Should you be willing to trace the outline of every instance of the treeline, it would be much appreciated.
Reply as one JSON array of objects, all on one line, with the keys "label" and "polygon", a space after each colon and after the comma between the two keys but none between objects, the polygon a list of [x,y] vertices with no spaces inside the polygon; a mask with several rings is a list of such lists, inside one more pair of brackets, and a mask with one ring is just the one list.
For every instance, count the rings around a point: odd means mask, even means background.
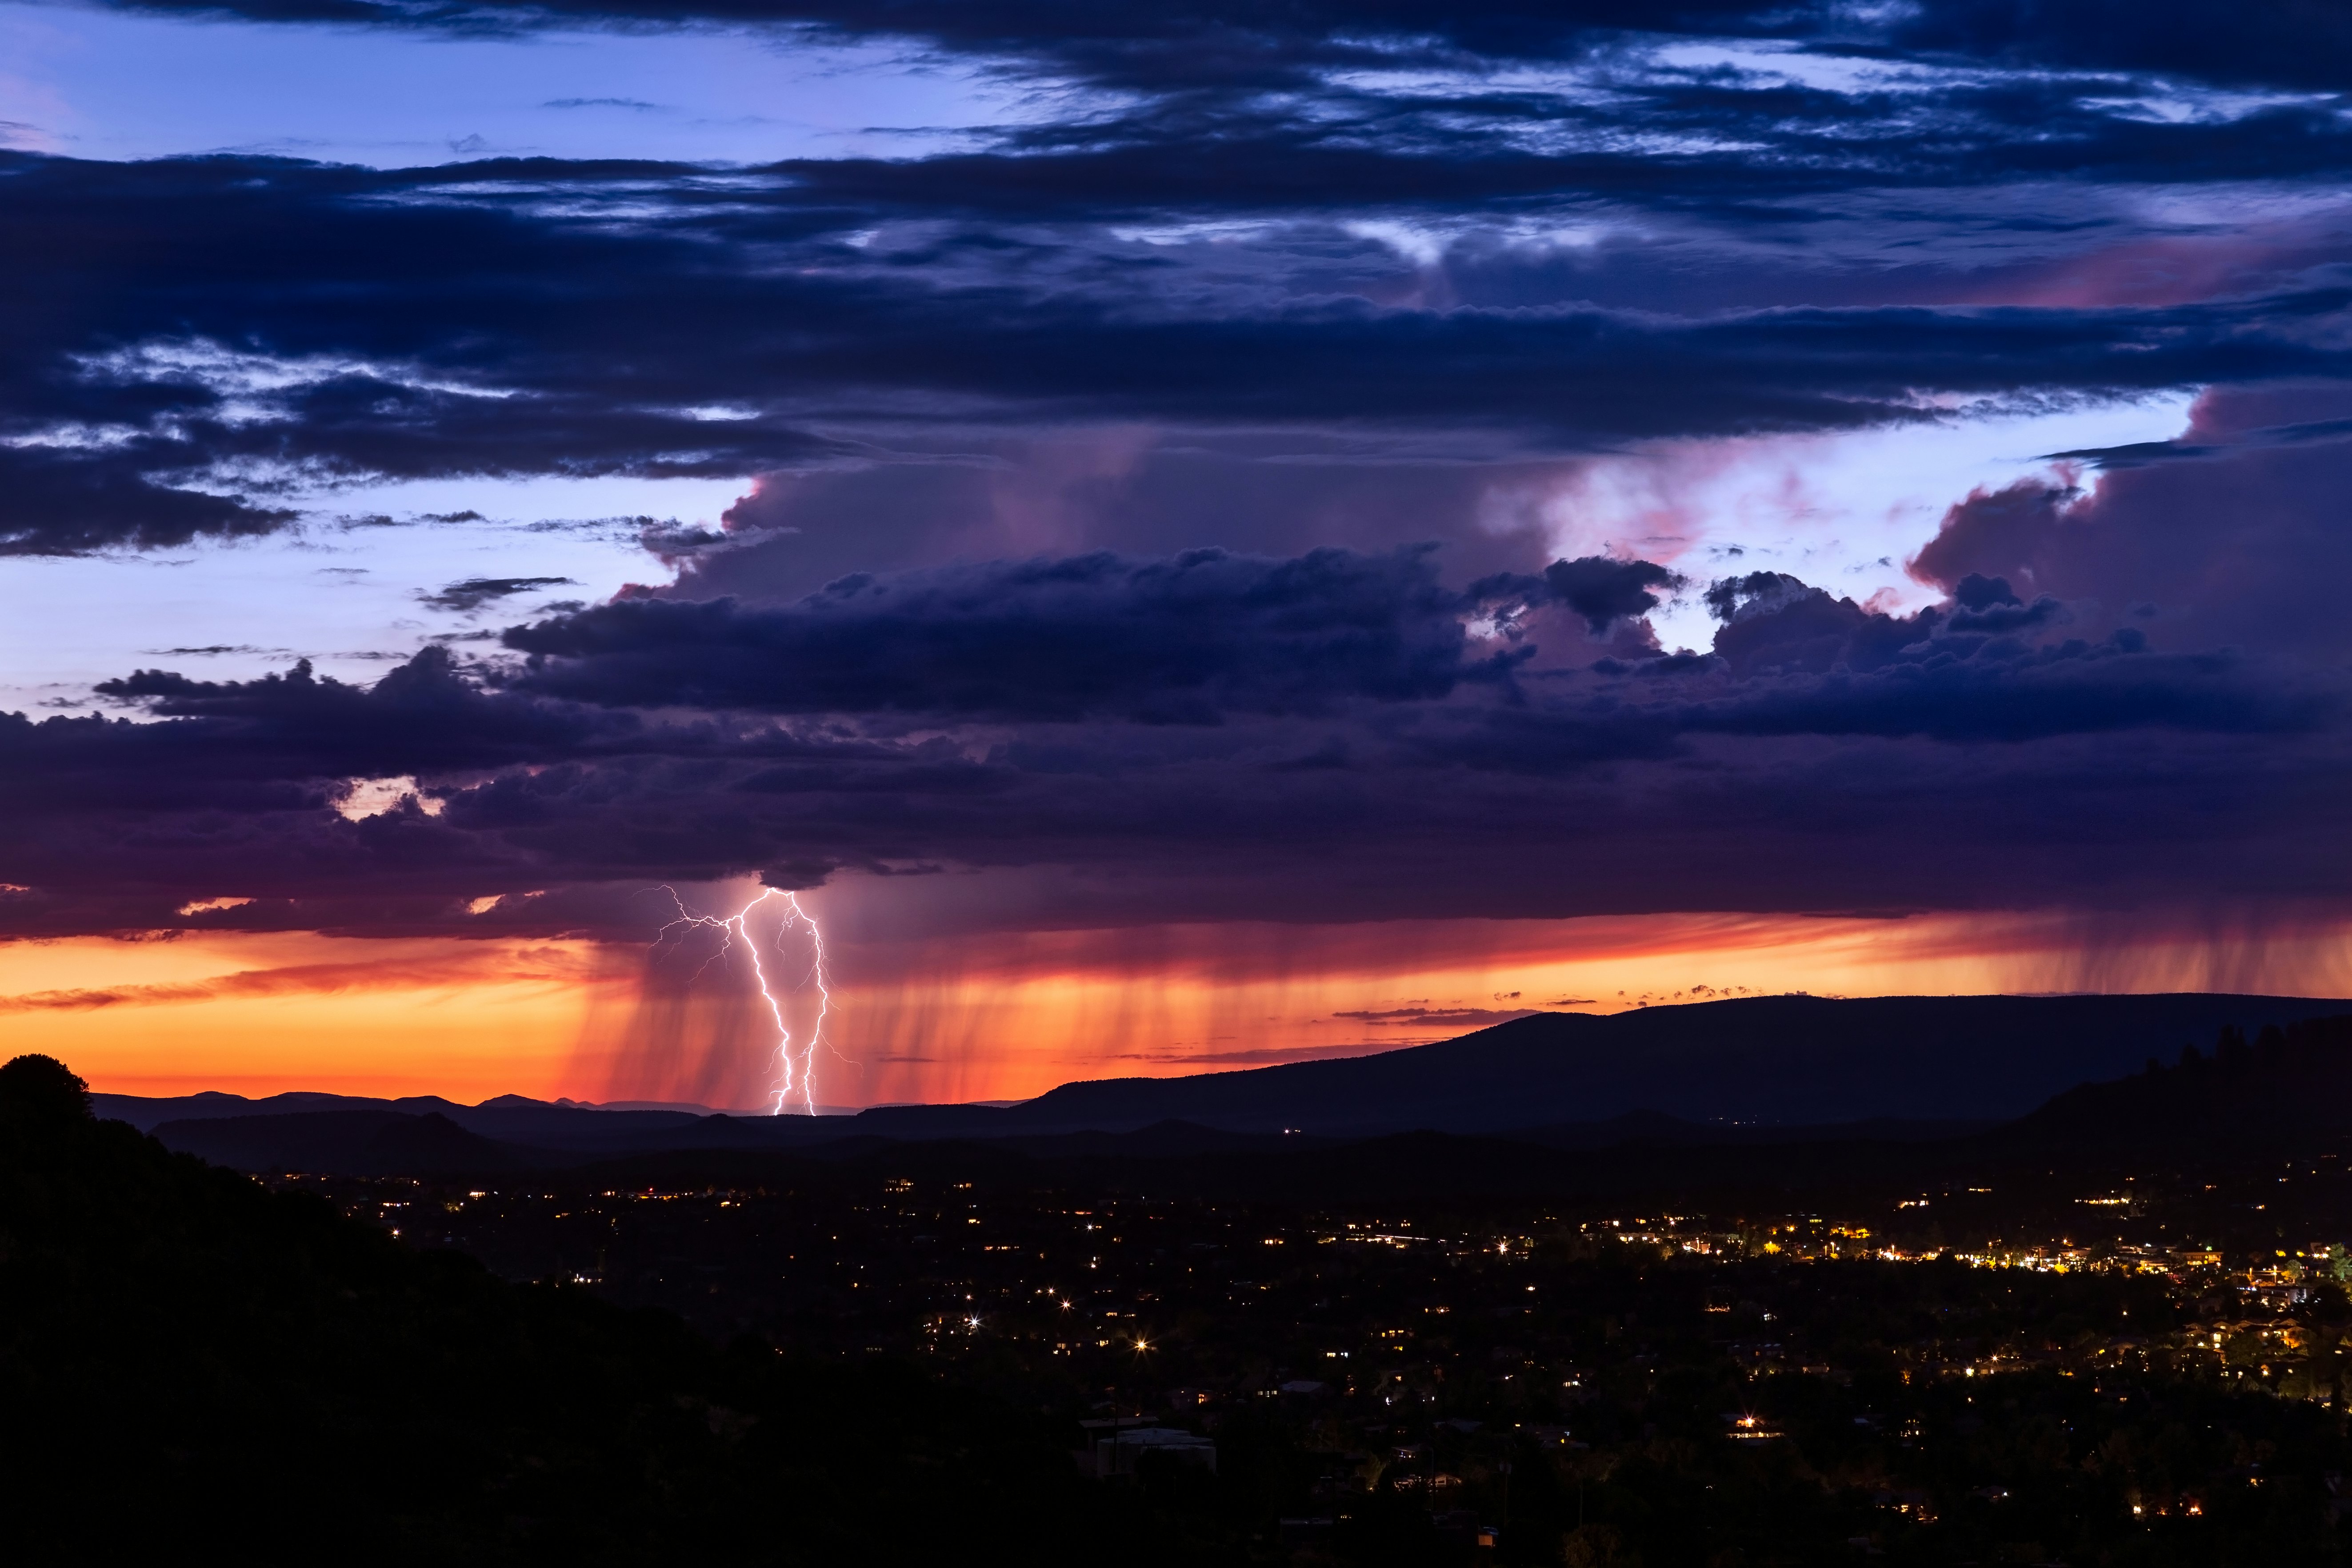
[{"label": "treeline", "polygon": [[2170,1144],[2226,1152],[2264,1152],[2285,1158],[2352,1137],[2352,1016],[2333,1016],[2264,1027],[2251,1040],[2238,1028],[2224,1027],[2210,1055],[2189,1043],[2169,1066],[2151,1056],[2143,1072],[2113,1082],[2078,1086],[1995,1137],[2000,1142],[2038,1142],[2056,1136],[2077,1145],[2133,1143],[2155,1151]]}]

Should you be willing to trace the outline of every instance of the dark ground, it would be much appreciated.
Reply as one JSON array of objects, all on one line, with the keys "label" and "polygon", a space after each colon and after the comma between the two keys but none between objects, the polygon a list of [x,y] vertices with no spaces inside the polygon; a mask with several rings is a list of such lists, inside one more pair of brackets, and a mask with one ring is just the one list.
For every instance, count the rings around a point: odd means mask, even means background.
[{"label": "dark ground", "polygon": [[[2341,1561],[2351,1140],[2332,1130],[2342,1043],[2306,1031],[2063,1099],[2026,1124],[1942,1142],[1561,1149],[1427,1135],[1301,1148],[1119,1142],[866,1144],[828,1157],[718,1151],[551,1171],[352,1178],[277,1173],[265,1186],[87,1116],[64,1069],[28,1058],[0,1070],[0,1366],[11,1532],[29,1562],[152,1549],[272,1561],[926,1563],[1767,1564],[1826,1563],[2317,1563]],[[1162,1453],[1107,1481],[1083,1478],[1070,1453],[1116,1418],[1194,1432],[1214,1445],[1214,1473]]]}]

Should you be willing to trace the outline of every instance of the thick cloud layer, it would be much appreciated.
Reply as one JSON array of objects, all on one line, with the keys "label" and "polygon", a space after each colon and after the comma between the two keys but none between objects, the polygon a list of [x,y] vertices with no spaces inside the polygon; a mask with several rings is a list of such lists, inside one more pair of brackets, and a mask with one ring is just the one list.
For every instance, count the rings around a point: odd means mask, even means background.
[{"label": "thick cloud layer", "polygon": [[[642,934],[644,887],[752,872],[800,887],[845,868],[888,876],[950,867],[1066,866],[1133,891],[1089,905],[1090,916],[1563,914],[1677,908],[1873,908],[2315,891],[2352,863],[2333,799],[2346,765],[2343,669],[2273,651],[2160,650],[2135,623],[1970,574],[1945,604],[1906,616],[1871,611],[1780,573],[1724,577],[1703,591],[1721,624],[1708,653],[1660,653],[1625,626],[1659,591],[1696,591],[1650,563],[1583,560],[1449,590],[1429,552],[1370,556],[1328,549],[1285,561],[1204,551],[1156,561],[1094,556],[860,577],[785,605],[641,595],[509,631],[527,663],[471,672],[435,648],[366,690],[310,676],[210,683],[150,670],[105,688],[153,720],[8,721],[0,918],[20,931],[207,925]],[[413,778],[423,795],[348,820],[352,779]]]},{"label": "thick cloud layer", "polygon": [[[292,673],[224,682],[145,668],[104,683],[108,718],[0,719],[0,932],[136,932],[211,926],[644,936],[647,887],[758,873],[777,886],[1017,867],[1062,877],[1023,917],[1045,921],[1947,907],[2339,897],[2347,874],[2344,492],[2352,481],[2352,226],[2338,17],[2282,0],[2207,28],[2160,7],[1940,0],[1913,7],[1349,3],[1181,5],[460,5],[261,0],[159,10],[466,32],[709,24],[899,40],[1033,89],[1041,110],[923,156],[813,158],[752,168],[517,159],[381,171],[237,153],[139,163],[0,153],[0,552],[137,552],[285,529],[352,483],[627,476],[740,483],[723,528],[648,525],[648,588],[500,626],[573,568],[446,563],[402,592],[503,637],[478,663],[432,648],[368,686]],[[1917,592],[1871,598],[1806,549],[1706,552],[1666,514],[1648,533],[1587,530],[1564,489],[1523,516],[1488,500],[1579,463],[1845,432],[1927,428],[2196,395],[2181,439],[2063,454],[1966,498],[1901,549]]]},{"label": "thick cloud layer", "polygon": [[2342,87],[2352,23],[2320,0],[2255,0],[2231,9],[2226,26],[2198,7],[2122,0],[1927,0],[1901,6],[1857,6],[1833,0],[1795,5],[1720,0],[1438,3],[1434,0],[1312,0],[1273,6],[1240,0],[1110,8],[1068,0],[902,0],[886,6],[836,0],[548,0],[516,5],[468,0],[131,0],[122,9],[471,32],[596,25],[762,24],[812,27],[844,36],[902,36],[960,53],[1028,58],[1121,87],[1286,84],[1312,68],[1381,68],[1572,59],[1636,35],[1777,38],[2011,64],[2156,72],[2245,85]]},{"label": "thick cloud layer", "polygon": [[[1140,421],[1258,442],[1266,459],[1383,441],[1480,462],[1668,438],[1844,430],[2198,386],[2342,375],[2344,214],[2294,187],[2331,180],[2352,150],[2352,125],[2320,98],[2191,92],[2105,75],[1916,66],[1822,74],[1769,51],[1701,68],[1621,32],[1630,23],[1738,32],[1790,16],[1699,4],[1681,11],[1372,8],[1351,35],[1346,8],[1183,10],[1102,28],[1058,6],[808,14],[815,26],[894,30],[1078,74],[1130,68],[1152,81],[920,158],[803,160],[751,170],[523,159],[385,172],[236,155],[126,165],[0,153],[0,195],[14,241],[0,260],[12,323],[0,346],[0,552],[142,549],[282,526],[304,496],[343,482],[478,476],[738,476],[972,455],[1049,428]],[[2032,17],[1979,6],[1921,19],[2008,52]],[[560,18],[561,11],[362,7],[352,16],[425,25]],[[1498,86],[1480,60],[1554,59],[1567,74]],[[1452,63],[1417,74],[1403,64],[1433,47]]]},{"label": "thick cloud layer", "polygon": [[[1110,555],[929,571],[895,579],[847,576],[796,605],[753,610],[726,599],[698,605],[644,595],[508,632],[506,645],[534,656],[522,689],[614,705],[677,704],[784,713],[904,711],[966,717],[1074,720],[1108,715],[1161,722],[1213,722],[1228,712],[1317,714],[1353,697],[1389,701],[1443,699],[1463,681],[1504,679],[1517,660],[1508,651],[1475,658],[1466,647],[1464,597],[1441,589],[1426,551],[1371,559],[1328,549],[1294,561],[1251,560],[1208,549],[1164,561],[1131,561]],[[1527,596],[1534,584],[1496,582],[1486,591]]]}]

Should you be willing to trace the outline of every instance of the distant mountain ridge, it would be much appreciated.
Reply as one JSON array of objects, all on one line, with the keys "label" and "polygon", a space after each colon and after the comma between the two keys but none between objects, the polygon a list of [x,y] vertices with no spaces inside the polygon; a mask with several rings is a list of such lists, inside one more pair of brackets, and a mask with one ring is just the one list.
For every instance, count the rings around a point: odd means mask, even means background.
[{"label": "distant mountain ridge", "polygon": [[162,1123],[155,1132],[161,1142],[175,1151],[195,1154],[212,1163],[257,1172],[320,1173],[358,1176],[436,1174],[453,1172],[497,1173],[545,1166],[562,1158],[544,1152],[518,1147],[466,1130],[436,1111],[412,1113],[384,1110],[337,1109],[259,1116],[213,1118]]},{"label": "distant mountain ridge", "polygon": [[1202,1138],[1354,1140],[1412,1131],[1494,1136],[1569,1151],[1623,1146],[1918,1141],[1957,1137],[2020,1117],[2075,1087],[2115,1079],[2231,1029],[2252,1033],[2352,1011],[2352,1001],[2189,994],[2146,996],[1743,999],[1605,1016],[1540,1014],[1441,1043],[1381,1054],[1187,1078],[1079,1081],[1016,1106],[892,1106],[842,1118],[698,1115],[685,1110],[598,1110],[503,1096],[471,1108],[435,1097],[384,1100],[295,1093],[257,1101],[216,1094],[163,1100],[96,1095],[96,1111],[153,1131],[168,1144],[247,1169],[341,1168],[352,1173],[570,1164],[649,1152],[815,1149],[824,1145],[980,1139],[1024,1144],[1157,1131],[1160,1142],[1198,1143]]},{"label": "distant mountain ridge", "polygon": [[1478,1134],[1603,1120],[1647,1110],[1687,1121],[1820,1125],[1879,1120],[2006,1121],[2078,1084],[2115,1077],[2233,1026],[2249,1031],[2352,1010],[2352,1001],[2197,994],[2126,996],[1819,998],[1801,996],[1738,999],[1613,1014],[1538,1014],[1442,1043],[1381,1054],[1174,1079],[1128,1079],[1070,1083],[1008,1110],[942,1106],[878,1108],[855,1119],[859,1130],[908,1137],[1129,1130],[1174,1119],[1227,1130],[1353,1136],[1420,1130]]},{"label": "distant mountain ridge", "polygon": [[103,1119],[120,1120],[149,1131],[164,1123],[274,1118],[292,1115],[375,1112],[410,1116],[439,1115],[473,1132],[488,1137],[582,1149],[635,1147],[645,1135],[661,1135],[724,1117],[725,1113],[687,1109],[606,1109],[535,1100],[504,1094],[471,1107],[434,1095],[388,1099],[298,1090],[257,1100],[213,1090],[186,1096],[154,1098],[98,1093],[90,1096],[94,1113]]}]

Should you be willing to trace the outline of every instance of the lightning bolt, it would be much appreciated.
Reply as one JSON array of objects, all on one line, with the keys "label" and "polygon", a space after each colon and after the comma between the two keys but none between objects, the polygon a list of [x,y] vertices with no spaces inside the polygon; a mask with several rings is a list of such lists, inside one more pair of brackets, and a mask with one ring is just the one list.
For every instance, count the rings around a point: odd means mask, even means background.
[{"label": "lightning bolt", "polygon": [[[678,918],[661,928],[664,940],[679,926],[699,927],[722,933],[721,947],[702,968],[730,951],[740,937],[750,959],[761,996],[767,1005],[777,1036],[778,1079],[771,1114],[786,1114],[788,1107],[800,1113],[814,1115],[814,1063],[830,1005],[822,929],[799,903],[796,893],[766,887],[732,916],[724,919],[690,913],[673,889],[666,888],[678,911]],[[747,924],[752,911],[772,900],[781,900],[786,907],[776,936],[779,952],[784,931],[804,928],[810,937],[813,957],[801,986],[815,988],[819,1009],[805,1043],[796,1048],[793,1032],[784,1016],[782,999],[772,987],[758,942],[752,939]]]}]

